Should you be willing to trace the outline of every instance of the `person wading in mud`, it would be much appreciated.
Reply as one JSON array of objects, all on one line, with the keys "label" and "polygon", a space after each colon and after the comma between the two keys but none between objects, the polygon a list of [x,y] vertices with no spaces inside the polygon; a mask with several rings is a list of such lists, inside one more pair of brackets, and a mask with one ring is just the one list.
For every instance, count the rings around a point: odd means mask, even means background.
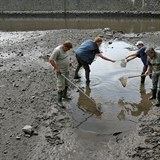
[{"label": "person wading in mud", "polygon": [[[126,61],[128,62],[138,57],[139,59],[140,57],[143,64],[143,69],[141,75],[145,75],[144,74],[146,71],[148,66],[147,62],[148,64],[147,60],[147,56],[145,52],[146,48],[144,45],[145,44],[141,41],[137,41],[136,45],[138,49],[139,50],[134,53],[126,57]],[[144,84],[145,80],[145,77],[147,76],[141,76],[141,84]],[[151,79],[151,76],[150,77]]]},{"label": "person wading in mud", "polygon": [[149,99],[156,99],[156,95],[157,97],[157,103],[154,105],[159,106],[160,106],[160,52],[154,52],[156,51],[152,48],[147,48],[145,52],[146,52],[147,56],[149,57],[148,60],[148,67],[146,73],[145,71],[145,75],[148,75],[152,69],[152,97]]},{"label": "person wading in mud", "polygon": [[78,79],[81,78],[78,74],[79,71],[82,66],[85,70],[85,75],[87,85],[89,82],[90,84],[90,66],[93,61],[96,55],[97,56],[98,56],[107,61],[115,62],[115,61],[108,58],[102,55],[102,54],[99,49],[100,46],[102,42],[102,38],[101,37],[97,37],[93,40],[95,41],[89,40],[84,41],[76,51],[76,57],[78,64],[76,70],[75,69],[75,74],[74,79]]},{"label": "person wading in mud", "polygon": [[68,83],[66,79],[61,75],[61,73],[66,77],[68,78],[69,74],[69,58],[67,52],[68,51],[72,48],[72,43],[69,41],[65,41],[65,42],[54,49],[49,59],[49,63],[53,66],[56,72],[57,82],[57,90],[58,92],[57,105],[63,108],[64,108],[64,106],[62,102],[62,98],[66,98],[64,99],[68,100],[72,99],[67,96]]}]

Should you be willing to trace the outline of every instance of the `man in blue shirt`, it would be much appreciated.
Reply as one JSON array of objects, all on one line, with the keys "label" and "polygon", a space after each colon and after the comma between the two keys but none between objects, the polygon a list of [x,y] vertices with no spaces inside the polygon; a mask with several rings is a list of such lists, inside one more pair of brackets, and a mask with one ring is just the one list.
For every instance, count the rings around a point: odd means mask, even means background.
[{"label": "man in blue shirt", "polygon": [[[126,57],[127,62],[128,62],[138,57],[139,59],[140,57],[143,64],[143,69],[141,74],[144,75],[144,74],[146,71],[148,66],[147,61],[147,56],[145,52],[146,48],[144,45],[145,44],[141,41],[138,41],[136,44],[136,45],[138,49],[138,51]],[[141,84],[144,84],[145,80],[145,76],[142,76],[141,77]]]},{"label": "man in blue shirt", "polygon": [[90,66],[93,61],[96,55],[97,56],[98,56],[105,60],[113,62],[115,62],[115,61],[108,58],[102,55],[102,54],[99,50],[99,48],[102,42],[102,38],[101,37],[97,37],[93,40],[95,41],[89,40],[84,41],[76,51],[76,58],[78,63],[75,73],[74,79],[78,79],[81,77],[78,74],[80,67],[81,69],[82,65],[85,70],[86,83],[90,83],[90,69],[89,64]]}]

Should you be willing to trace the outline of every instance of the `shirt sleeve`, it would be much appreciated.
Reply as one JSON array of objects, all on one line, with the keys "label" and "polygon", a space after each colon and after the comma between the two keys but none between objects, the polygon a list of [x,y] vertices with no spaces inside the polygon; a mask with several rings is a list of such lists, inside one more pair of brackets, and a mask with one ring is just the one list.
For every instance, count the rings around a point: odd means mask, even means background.
[{"label": "shirt sleeve", "polygon": [[59,51],[56,49],[54,49],[51,55],[50,59],[57,61],[55,60],[57,60],[59,55]]},{"label": "shirt sleeve", "polygon": [[145,48],[142,48],[138,50],[136,56],[136,57],[140,58],[141,57],[141,53],[142,55],[145,51]]},{"label": "shirt sleeve", "polygon": [[97,54],[100,54],[101,53],[98,47],[96,45],[95,51],[93,51]]},{"label": "shirt sleeve", "polygon": [[100,54],[101,53],[99,49],[97,49],[96,52],[98,54]]}]

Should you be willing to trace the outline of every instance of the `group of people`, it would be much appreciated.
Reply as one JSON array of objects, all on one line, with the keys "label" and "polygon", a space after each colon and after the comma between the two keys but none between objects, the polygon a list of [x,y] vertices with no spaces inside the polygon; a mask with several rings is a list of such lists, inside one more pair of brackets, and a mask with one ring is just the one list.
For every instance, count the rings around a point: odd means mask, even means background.
[{"label": "group of people", "polygon": [[136,57],[141,58],[141,60],[143,64],[143,69],[141,75],[141,84],[144,84],[146,75],[147,76],[148,74],[149,76],[152,80],[152,94],[149,100],[152,100],[157,98],[156,106],[160,106],[160,73],[160,53],[155,51],[154,48],[148,47],[148,48],[143,45],[145,44],[141,41],[138,41],[136,44],[138,51],[126,57],[126,61],[128,62],[136,58]]},{"label": "group of people", "polygon": [[[135,52],[126,57],[126,62],[128,62],[136,58],[141,58],[141,60],[143,64],[143,69],[141,75],[141,82],[143,85],[145,81],[145,77],[148,75],[151,77],[152,81],[152,95],[149,100],[156,99],[157,97],[157,101],[156,106],[160,106],[160,89],[158,88],[160,85],[160,53],[156,52],[153,48],[147,48],[145,47],[143,42],[139,40],[136,44],[138,51]],[[67,96],[68,84],[67,78],[69,78],[69,63],[70,65],[69,58],[67,52],[68,51],[72,48],[73,48],[72,43],[69,41],[65,41],[65,42],[54,49],[49,59],[49,62],[53,67],[56,72],[57,80],[57,105],[63,108],[65,107],[62,102],[62,99],[70,100],[71,98]],[[113,60],[103,55],[99,48],[102,42],[103,41],[101,37],[97,37],[93,40],[87,40],[82,43],[77,49],[75,55],[78,63],[77,67],[75,71],[74,79],[79,79],[81,78],[78,73],[81,67],[83,67],[85,71],[86,84],[90,84],[90,66],[94,60],[96,55],[97,56],[107,61],[109,61],[113,63],[117,60]]]}]

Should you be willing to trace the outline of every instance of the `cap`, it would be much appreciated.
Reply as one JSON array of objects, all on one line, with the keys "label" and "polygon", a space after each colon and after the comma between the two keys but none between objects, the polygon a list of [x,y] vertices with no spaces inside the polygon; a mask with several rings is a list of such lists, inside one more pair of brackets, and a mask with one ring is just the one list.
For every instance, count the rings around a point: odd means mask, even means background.
[{"label": "cap", "polygon": [[137,46],[139,45],[143,45],[145,44],[141,41],[137,41],[135,45]]}]

